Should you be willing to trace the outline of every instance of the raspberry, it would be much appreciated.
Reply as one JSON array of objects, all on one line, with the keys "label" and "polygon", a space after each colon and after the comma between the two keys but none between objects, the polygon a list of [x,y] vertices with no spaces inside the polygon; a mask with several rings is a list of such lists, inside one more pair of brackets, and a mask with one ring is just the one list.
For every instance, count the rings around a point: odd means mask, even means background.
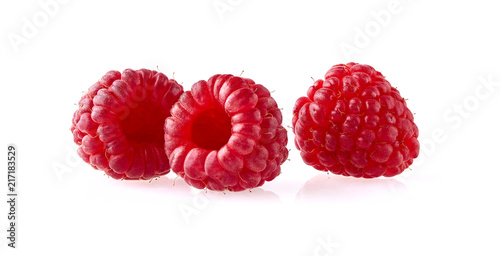
[{"label": "raspberry", "polygon": [[262,85],[251,80],[230,75],[214,75],[207,81],[199,81],[192,86],[191,91],[184,92],[172,108],[172,116],[167,118],[165,125],[165,151],[169,157],[172,170],[184,179],[191,186],[201,189],[239,191],[260,186],[266,181],[270,181],[280,174],[280,165],[288,158],[287,141],[287,131],[281,126],[282,115],[274,99],[270,96],[270,92]]},{"label": "raspberry", "polygon": [[164,142],[163,125],[170,112],[171,107],[177,100],[184,90],[175,80],[170,80],[162,73],[145,69],[137,70],[126,69],[121,73],[117,71],[109,71],[97,82],[89,88],[88,93],[83,96],[79,102],[79,108],[74,114],[71,129],[75,143],[79,146],[77,152],[82,159],[96,169],[101,170],[111,177],[117,179],[149,179],[169,173],[169,161],[163,149]]},{"label": "raspberry", "polygon": [[305,163],[321,171],[329,171],[335,174],[358,177],[371,178],[382,176],[390,177],[399,174],[410,165],[419,154],[418,129],[414,122],[413,115],[407,107],[406,103],[396,88],[392,87],[382,74],[368,65],[354,63],[334,65],[325,75],[325,80],[317,80],[309,89],[306,97],[301,97],[296,101],[293,111],[294,115],[292,121],[296,147],[300,150],[301,156]]}]

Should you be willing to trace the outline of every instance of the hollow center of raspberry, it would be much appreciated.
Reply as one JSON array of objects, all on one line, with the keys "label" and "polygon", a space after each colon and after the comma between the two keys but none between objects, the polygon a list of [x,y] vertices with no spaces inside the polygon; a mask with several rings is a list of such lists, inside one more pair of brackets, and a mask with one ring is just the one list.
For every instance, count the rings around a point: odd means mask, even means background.
[{"label": "hollow center of raspberry", "polygon": [[223,109],[212,108],[203,111],[194,118],[192,126],[191,137],[193,142],[200,147],[209,150],[218,150],[227,143],[231,135],[231,121],[229,116],[225,113]]},{"label": "hollow center of raspberry", "polygon": [[163,127],[166,116],[161,115],[156,107],[145,104],[144,105],[140,105],[134,108],[130,108],[130,110],[121,123],[122,131],[129,142],[140,144],[143,143],[153,143],[161,145],[164,143],[164,138]]}]

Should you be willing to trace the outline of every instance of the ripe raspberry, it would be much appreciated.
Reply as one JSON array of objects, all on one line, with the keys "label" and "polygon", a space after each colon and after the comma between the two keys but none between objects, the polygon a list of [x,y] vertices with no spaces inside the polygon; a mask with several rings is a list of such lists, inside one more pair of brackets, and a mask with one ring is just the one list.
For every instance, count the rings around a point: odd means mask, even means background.
[{"label": "ripe raspberry", "polygon": [[96,169],[102,170],[111,177],[117,179],[149,179],[169,173],[169,161],[163,149],[164,142],[163,125],[170,112],[171,107],[177,100],[184,90],[175,80],[169,80],[164,74],[154,71],[143,69],[135,71],[127,68],[121,75],[119,71],[109,71],[97,82],[89,88],[88,93],[83,96],[79,102],[79,108],[74,114],[71,128],[74,138],[74,142],[79,146],[77,152],[82,159]]},{"label": "ripe raspberry", "polygon": [[260,186],[266,181],[270,181],[280,174],[280,166],[286,159],[288,155],[287,145],[287,131],[281,126],[282,115],[275,101],[265,87],[249,79],[228,75],[214,75],[207,81],[199,81],[192,86],[191,91],[187,91],[181,95],[178,102],[172,107],[171,116],[165,121],[165,150],[170,160],[172,170],[184,179],[189,184],[200,189],[240,191]]},{"label": "ripe raspberry", "polygon": [[296,101],[293,112],[294,116],[292,122],[295,135],[295,145],[300,151],[301,156],[305,163],[317,169],[347,176],[370,178],[382,176],[390,177],[399,174],[410,165],[419,154],[418,129],[414,123],[413,115],[397,89],[391,86],[381,73],[377,71],[370,66],[353,63],[334,65],[325,75],[325,80],[318,80],[309,89],[306,97],[301,97]]}]

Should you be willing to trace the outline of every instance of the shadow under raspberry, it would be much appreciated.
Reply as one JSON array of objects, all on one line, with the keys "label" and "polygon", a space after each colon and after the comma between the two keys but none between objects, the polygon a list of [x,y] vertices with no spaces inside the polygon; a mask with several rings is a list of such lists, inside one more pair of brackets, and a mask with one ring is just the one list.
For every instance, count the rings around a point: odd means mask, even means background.
[{"label": "shadow under raspberry", "polygon": [[405,198],[408,194],[408,189],[405,184],[393,178],[383,178],[369,179],[348,177],[323,173],[315,176],[306,182],[296,194],[296,201],[319,201],[346,202],[381,201]]}]

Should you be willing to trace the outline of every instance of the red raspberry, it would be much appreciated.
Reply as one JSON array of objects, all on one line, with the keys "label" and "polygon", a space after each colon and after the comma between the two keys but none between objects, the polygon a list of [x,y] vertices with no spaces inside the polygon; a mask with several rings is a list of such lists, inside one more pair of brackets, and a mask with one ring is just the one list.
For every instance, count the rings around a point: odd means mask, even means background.
[{"label": "red raspberry", "polygon": [[164,142],[163,127],[165,120],[169,115],[171,107],[177,100],[184,90],[175,80],[169,80],[164,74],[154,71],[143,69],[135,71],[127,68],[121,75],[119,71],[109,71],[97,82],[89,88],[88,93],[83,96],[79,103],[79,108],[74,114],[71,128],[74,138],[74,142],[79,146],[77,151],[81,158],[95,168],[103,171],[112,178],[119,179],[149,179],[169,173],[169,161],[163,149]]},{"label": "red raspberry", "polygon": [[266,181],[270,181],[280,174],[280,166],[286,159],[288,155],[287,144],[287,131],[281,126],[282,114],[275,101],[265,87],[249,79],[228,75],[214,75],[207,81],[199,81],[192,86],[191,91],[184,92],[171,110],[172,116],[167,118],[165,125],[165,150],[169,157],[172,170],[184,179],[189,184],[200,189],[240,191],[260,186]]},{"label": "red raspberry", "polygon": [[295,145],[300,151],[301,156],[305,163],[317,169],[347,176],[370,178],[382,176],[390,177],[399,174],[410,165],[419,154],[418,129],[414,122],[413,115],[397,89],[391,86],[381,73],[377,71],[370,66],[353,63],[334,65],[325,75],[325,80],[318,80],[309,89],[306,97],[302,97],[297,100],[293,110],[294,116],[292,122],[295,135]]}]

